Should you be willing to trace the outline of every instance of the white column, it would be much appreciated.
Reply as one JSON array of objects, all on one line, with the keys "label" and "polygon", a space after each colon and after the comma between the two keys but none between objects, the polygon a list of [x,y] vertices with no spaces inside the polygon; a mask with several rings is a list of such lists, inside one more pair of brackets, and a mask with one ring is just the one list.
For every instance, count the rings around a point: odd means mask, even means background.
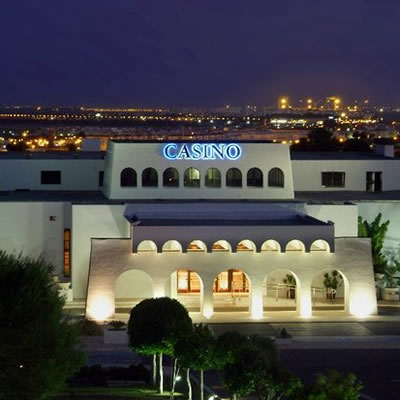
[{"label": "white column", "polygon": [[262,284],[263,284],[262,280],[251,279],[251,292],[249,296],[250,303],[249,306],[251,316],[256,319],[262,318],[264,309],[263,306],[263,288]]},{"label": "white column", "polygon": [[297,311],[301,317],[311,317],[312,315],[312,301],[311,282],[306,281],[302,281],[300,285],[297,289]]},{"label": "white column", "polygon": [[209,318],[213,315],[214,311],[213,300],[213,288],[214,280],[203,280],[203,284],[201,302],[201,312],[204,317]]},{"label": "white column", "polygon": [[163,297],[166,295],[165,290],[166,282],[169,279],[153,278],[153,282],[154,288],[153,297],[156,298]]},{"label": "white column", "polygon": [[177,272],[175,272],[171,275],[170,280],[170,297],[176,299],[177,299],[178,295],[177,290]]}]

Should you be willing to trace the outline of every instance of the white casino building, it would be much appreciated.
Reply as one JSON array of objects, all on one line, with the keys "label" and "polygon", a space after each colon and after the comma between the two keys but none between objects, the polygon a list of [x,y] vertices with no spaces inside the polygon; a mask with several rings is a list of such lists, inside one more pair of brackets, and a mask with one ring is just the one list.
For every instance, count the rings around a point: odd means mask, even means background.
[{"label": "white casino building", "polygon": [[[166,295],[176,298],[199,317],[227,320],[235,314],[258,319],[284,313],[289,316],[318,316],[323,311],[343,315],[363,316],[377,313],[376,294],[369,239],[357,238],[357,219],[359,215],[371,221],[380,211],[391,222],[386,247],[397,247],[400,242],[400,232],[396,228],[400,223],[400,160],[393,158],[392,146],[377,146],[377,154],[332,153],[290,153],[287,145],[262,142],[137,142],[111,141],[107,153],[0,153],[0,247],[5,250],[35,256],[43,254],[56,266],[58,275],[71,304],[84,308],[88,318],[103,320],[125,312],[143,298]],[[334,287],[325,284],[334,273],[338,284]]]}]

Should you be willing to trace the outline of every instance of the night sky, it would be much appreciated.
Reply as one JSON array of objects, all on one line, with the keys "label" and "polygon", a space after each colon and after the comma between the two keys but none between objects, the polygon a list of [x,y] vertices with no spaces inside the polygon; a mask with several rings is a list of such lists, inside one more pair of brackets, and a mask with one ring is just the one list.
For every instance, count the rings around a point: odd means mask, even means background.
[{"label": "night sky", "polygon": [[155,106],[245,104],[269,105],[274,103],[277,96],[285,94],[291,97],[324,97],[338,94],[346,99],[368,98],[375,103],[400,105],[400,0],[96,0],[0,0],[0,104],[88,105],[131,106]]}]

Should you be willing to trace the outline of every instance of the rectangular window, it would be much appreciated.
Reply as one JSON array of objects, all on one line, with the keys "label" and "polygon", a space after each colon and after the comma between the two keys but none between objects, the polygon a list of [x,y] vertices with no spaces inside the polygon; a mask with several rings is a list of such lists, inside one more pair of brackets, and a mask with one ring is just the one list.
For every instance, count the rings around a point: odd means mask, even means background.
[{"label": "rectangular window", "polygon": [[68,278],[71,274],[71,233],[70,229],[64,229],[64,276]]},{"label": "rectangular window", "polygon": [[99,171],[98,178],[98,186],[101,187],[103,186],[104,176],[104,171]]},{"label": "rectangular window", "polygon": [[41,184],[61,184],[61,171],[41,171]]},{"label": "rectangular window", "polygon": [[340,188],[345,187],[345,172],[322,172],[322,187],[325,187],[330,188],[335,187]]}]

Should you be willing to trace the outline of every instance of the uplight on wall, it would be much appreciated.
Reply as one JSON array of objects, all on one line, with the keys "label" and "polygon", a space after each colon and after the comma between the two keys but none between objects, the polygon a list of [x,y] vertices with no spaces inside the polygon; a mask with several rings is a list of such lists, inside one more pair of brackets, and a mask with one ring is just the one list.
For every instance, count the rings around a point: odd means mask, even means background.
[{"label": "uplight on wall", "polygon": [[96,296],[91,302],[88,306],[88,314],[89,318],[94,319],[97,321],[103,321],[114,316],[114,306],[111,300],[104,296]]}]

